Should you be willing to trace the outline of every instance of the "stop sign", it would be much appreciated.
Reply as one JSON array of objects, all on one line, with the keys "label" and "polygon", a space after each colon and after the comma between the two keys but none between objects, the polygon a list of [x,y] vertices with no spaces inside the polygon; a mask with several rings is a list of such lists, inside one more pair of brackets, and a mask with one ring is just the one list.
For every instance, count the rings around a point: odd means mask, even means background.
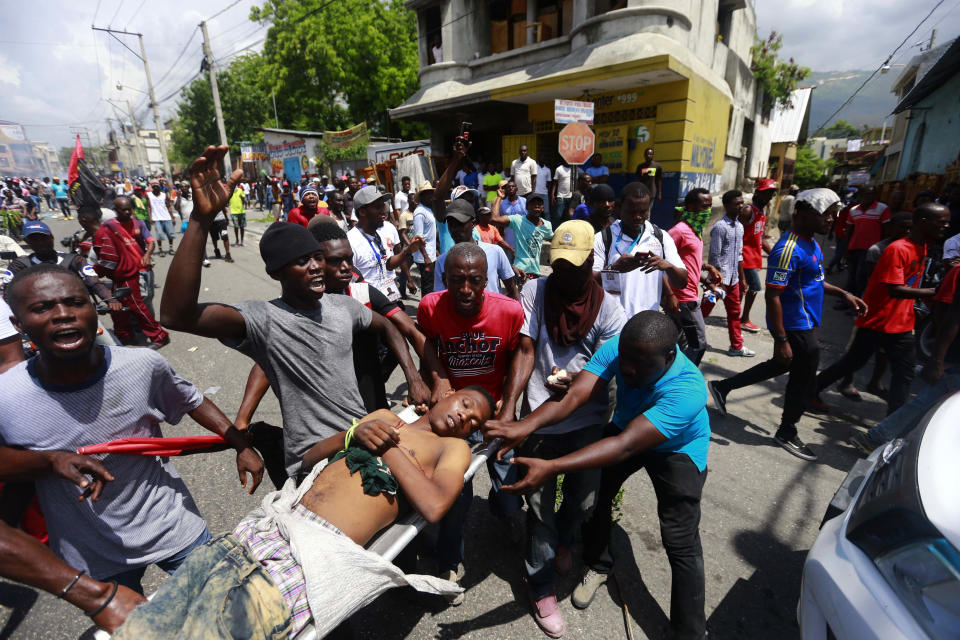
[{"label": "stop sign", "polygon": [[594,153],[595,135],[588,125],[581,123],[569,123],[559,132],[558,152],[568,165],[580,165],[586,162]]}]

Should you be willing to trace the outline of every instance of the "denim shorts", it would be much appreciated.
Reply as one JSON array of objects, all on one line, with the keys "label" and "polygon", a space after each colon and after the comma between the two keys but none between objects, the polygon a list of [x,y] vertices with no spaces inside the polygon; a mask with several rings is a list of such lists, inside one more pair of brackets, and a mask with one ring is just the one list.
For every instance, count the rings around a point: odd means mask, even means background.
[{"label": "denim shorts", "polygon": [[759,274],[759,269],[744,269],[745,278],[748,290],[751,292],[758,293],[762,291],[762,286]]},{"label": "denim shorts", "polygon": [[204,640],[227,640],[235,638],[258,638],[271,639],[288,638],[290,631],[290,612],[279,591],[263,567],[233,535],[223,535],[194,550],[183,564],[161,587],[150,601],[134,609],[120,628],[112,636],[113,640],[142,640],[146,638],[174,638]]}]

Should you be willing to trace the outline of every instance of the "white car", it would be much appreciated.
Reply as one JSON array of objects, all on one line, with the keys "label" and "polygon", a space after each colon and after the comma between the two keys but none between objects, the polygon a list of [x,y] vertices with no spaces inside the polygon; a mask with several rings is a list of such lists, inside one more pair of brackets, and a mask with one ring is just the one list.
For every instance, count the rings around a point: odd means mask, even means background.
[{"label": "white car", "polygon": [[960,392],[955,392],[933,407],[906,437],[889,442],[855,465],[832,500],[818,536],[805,561],[798,616],[803,640],[837,640],[960,639]]}]

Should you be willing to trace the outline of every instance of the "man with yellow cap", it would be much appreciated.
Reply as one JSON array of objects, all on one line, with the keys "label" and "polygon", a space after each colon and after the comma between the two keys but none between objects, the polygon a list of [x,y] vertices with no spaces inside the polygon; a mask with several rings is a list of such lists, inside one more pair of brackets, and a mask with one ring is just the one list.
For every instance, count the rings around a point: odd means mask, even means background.
[{"label": "man with yellow cap", "polygon": [[[564,394],[577,374],[604,343],[619,334],[626,321],[625,313],[617,297],[607,294],[592,276],[594,231],[589,222],[573,219],[560,225],[552,238],[550,251],[552,274],[523,288],[521,299],[525,319],[519,333],[534,341],[534,360],[520,414],[525,417],[557,394]],[[525,498],[528,504],[524,560],[534,620],[549,637],[560,637],[565,626],[554,592],[555,571],[566,572],[571,568],[571,547],[582,520],[593,505],[600,478],[600,469],[588,469],[567,474],[562,484],[563,500],[560,511],[555,513],[556,478],[552,479]],[[520,449],[519,455],[555,459],[592,444],[601,437],[606,406],[606,396],[588,401],[566,418],[531,435]]]}]

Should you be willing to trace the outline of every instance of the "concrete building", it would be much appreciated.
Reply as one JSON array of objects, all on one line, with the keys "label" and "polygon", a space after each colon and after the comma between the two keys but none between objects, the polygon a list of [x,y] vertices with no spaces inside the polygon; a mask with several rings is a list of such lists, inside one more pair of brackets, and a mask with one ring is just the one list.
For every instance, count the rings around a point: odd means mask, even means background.
[{"label": "concrete building", "polygon": [[46,142],[32,142],[35,164],[43,176],[50,176],[63,175],[65,171],[60,163],[57,149]]},{"label": "concrete building", "polygon": [[[164,169],[157,130],[138,129],[138,134],[140,141],[140,147],[143,151],[146,160],[145,167],[149,176],[153,176],[164,173]],[[172,146],[171,129],[164,128],[163,133],[168,154]]]},{"label": "concrete building", "polygon": [[762,176],[770,145],[757,149],[757,129],[767,126],[757,114],[755,84],[750,68],[750,50],[757,32],[753,3],[746,0],[679,0],[667,4],[656,0],[408,0],[405,5],[417,11],[421,66],[419,91],[390,113],[392,118],[428,121],[434,154],[448,154],[461,120],[473,122],[474,155],[508,166],[522,143],[527,145],[533,158],[553,166],[559,163],[553,99],[589,100],[595,103],[594,129],[615,189],[630,181],[647,145],[655,147],[656,159],[664,166],[664,198],[654,212],[657,221],[669,220],[673,202],[696,185],[717,192],[746,178]]},{"label": "concrete building", "polygon": [[903,180],[913,173],[945,174],[951,166],[960,165],[960,109],[957,104],[960,93],[960,37],[952,42],[903,96],[894,111],[898,115],[909,112],[897,170],[896,179]]},{"label": "concrete building", "polygon": [[[942,45],[931,48],[913,57],[905,66],[891,88],[891,92],[897,96],[899,104],[903,101],[919,81],[951,46],[951,41]],[[900,165],[908,125],[912,117],[911,109],[896,110],[893,125],[889,134],[889,143],[885,150],[885,162],[880,181],[885,182],[897,180],[900,173]]]}]

